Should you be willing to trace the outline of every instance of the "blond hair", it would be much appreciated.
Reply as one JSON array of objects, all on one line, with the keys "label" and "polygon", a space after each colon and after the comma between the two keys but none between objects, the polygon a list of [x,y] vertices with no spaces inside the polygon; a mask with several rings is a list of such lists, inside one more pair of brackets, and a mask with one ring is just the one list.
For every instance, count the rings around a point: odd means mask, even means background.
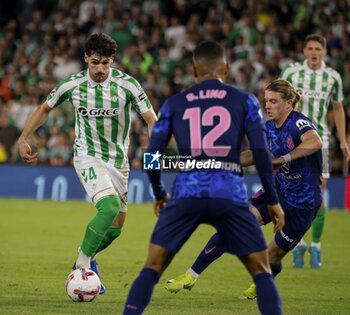
[{"label": "blond hair", "polygon": [[278,79],[273,81],[266,87],[266,90],[279,93],[281,94],[283,99],[287,101],[290,100],[292,101],[293,107],[297,104],[301,97],[290,82],[287,81],[282,79]]}]

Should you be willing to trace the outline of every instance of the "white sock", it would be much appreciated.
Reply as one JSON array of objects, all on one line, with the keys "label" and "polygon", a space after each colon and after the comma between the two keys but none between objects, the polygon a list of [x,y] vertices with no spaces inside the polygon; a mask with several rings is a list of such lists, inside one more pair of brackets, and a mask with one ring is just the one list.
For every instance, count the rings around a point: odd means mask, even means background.
[{"label": "white sock", "polygon": [[297,246],[297,247],[302,246],[306,246],[307,245],[305,241],[302,239],[301,239]]},{"label": "white sock", "polygon": [[188,273],[194,278],[196,278],[200,275],[198,274],[191,268],[190,267],[187,271],[187,273]]},{"label": "white sock", "polygon": [[84,268],[90,268],[90,262],[91,256],[88,256],[83,253],[82,250],[79,249],[78,259],[77,259],[76,263],[76,267],[77,269]]},{"label": "white sock", "polygon": [[319,249],[320,251],[321,243],[320,242],[316,243],[315,242],[311,242],[310,247],[315,247]]}]

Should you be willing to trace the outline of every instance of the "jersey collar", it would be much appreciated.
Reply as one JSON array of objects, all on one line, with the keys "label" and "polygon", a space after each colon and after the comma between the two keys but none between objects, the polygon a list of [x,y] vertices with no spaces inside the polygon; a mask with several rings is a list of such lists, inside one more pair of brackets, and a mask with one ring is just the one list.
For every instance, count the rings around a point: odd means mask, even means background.
[{"label": "jersey collar", "polygon": [[326,66],[324,61],[321,62],[321,66],[320,68],[316,70],[312,70],[307,64],[307,60],[305,58],[304,63],[304,68],[305,68],[307,72],[313,72],[320,73],[325,69],[325,65]]},{"label": "jersey collar", "polygon": [[112,69],[110,68],[109,70],[109,74],[107,78],[104,82],[100,83],[98,83],[92,80],[92,79],[89,73],[89,70],[87,70],[87,74],[88,82],[90,87],[94,88],[98,85],[101,85],[103,87],[107,87],[109,83],[110,82]]}]

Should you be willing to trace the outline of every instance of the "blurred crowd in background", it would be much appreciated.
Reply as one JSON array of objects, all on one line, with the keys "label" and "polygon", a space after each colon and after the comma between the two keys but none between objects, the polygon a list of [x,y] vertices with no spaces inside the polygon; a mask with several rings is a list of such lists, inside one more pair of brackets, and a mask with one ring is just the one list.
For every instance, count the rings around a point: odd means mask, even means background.
[{"label": "blurred crowd in background", "polygon": [[[348,103],[350,96],[350,2],[346,0],[209,0],[143,0],[138,1],[112,0],[76,0],[13,0],[0,2],[0,163],[21,163],[17,153],[15,143],[28,117],[46,98],[51,89],[62,79],[85,68],[83,60],[85,40],[93,33],[104,32],[116,39],[119,51],[114,66],[133,76],[140,82],[157,112],[167,97],[182,90],[195,82],[192,72],[191,54],[196,44],[203,40],[216,40],[225,46],[231,67],[228,82],[236,86],[253,92],[263,104],[264,87],[278,77],[282,68],[290,62],[304,59],[302,51],[304,38],[311,33],[318,33],[326,37],[328,44],[328,54],[326,62],[340,73],[343,79],[344,103],[347,119],[347,128],[350,143],[350,107]],[[73,153],[72,148],[74,140],[74,113],[71,105],[64,104],[51,112],[49,119],[32,140],[39,155],[39,164],[46,164],[54,166],[71,165]],[[129,157],[132,168],[142,168],[142,153],[148,142],[147,130],[139,116],[134,113],[131,128]],[[342,175],[345,169],[335,131],[332,111],[329,111],[329,128],[334,135],[331,139],[331,159],[332,175]]]}]

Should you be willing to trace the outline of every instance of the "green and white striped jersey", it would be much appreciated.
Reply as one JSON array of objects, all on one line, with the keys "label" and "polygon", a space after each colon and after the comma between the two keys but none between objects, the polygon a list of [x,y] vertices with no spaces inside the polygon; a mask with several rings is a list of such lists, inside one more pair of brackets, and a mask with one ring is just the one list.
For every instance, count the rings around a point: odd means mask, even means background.
[{"label": "green and white striped jersey", "polygon": [[301,98],[297,106],[301,112],[314,122],[320,137],[329,136],[329,131],[327,125],[327,114],[328,108],[331,102],[343,102],[342,80],[338,72],[327,66],[323,61],[321,68],[315,71],[309,68],[306,60],[303,62],[297,62],[289,64],[282,72],[280,77],[290,82],[301,96]]},{"label": "green and white striped jersey", "polygon": [[106,81],[102,83],[97,83],[92,80],[87,70],[84,70],[61,81],[50,93],[47,98],[48,105],[52,108],[57,106],[67,100],[74,105],[76,119],[75,128],[76,137],[74,147],[75,155],[82,156],[88,155],[100,158],[104,161],[114,165],[117,168],[128,168],[128,161],[127,152],[129,144],[129,133],[131,121],[131,107],[132,105],[139,114],[152,110],[152,106],[144,91],[136,79],[117,69],[111,68],[109,75]]}]

